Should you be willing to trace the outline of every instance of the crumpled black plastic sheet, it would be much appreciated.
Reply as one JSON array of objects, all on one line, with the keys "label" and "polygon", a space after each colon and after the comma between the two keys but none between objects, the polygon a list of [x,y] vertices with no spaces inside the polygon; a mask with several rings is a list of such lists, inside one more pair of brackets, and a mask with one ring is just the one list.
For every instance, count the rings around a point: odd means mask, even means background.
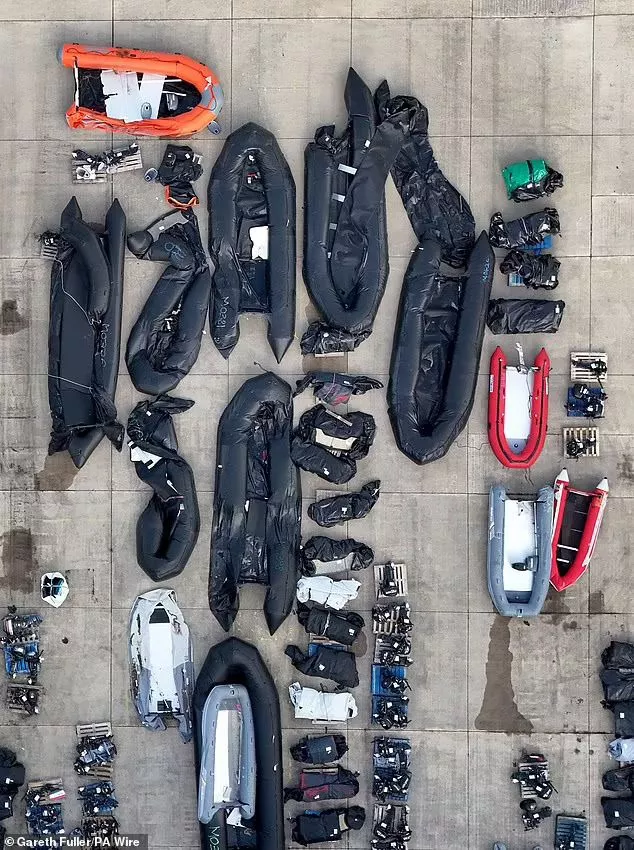
[{"label": "crumpled black plastic sheet", "polygon": [[612,668],[605,668],[599,672],[603,688],[605,701],[609,703],[634,700],[634,668],[623,667],[618,669]]},{"label": "crumpled black plastic sheet", "polygon": [[603,850],[634,850],[634,839],[633,839],[626,835],[616,836],[609,838],[604,845]]},{"label": "crumpled black plastic sheet", "polygon": [[601,661],[604,668],[616,669],[621,668],[630,668],[634,670],[634,644],[620,641],[613,641],[601,652]]},{"label": "crumpled black plastic sheet", "polygon": [[[340,415],[330,410],[321,403],[302,414],[291,443],[291,456],[295,464],[306,471],[311,472],[326,480],[341,484],[347,482],[356,474],[357,468],[356,461],[367,456],[374,439],[376,431],[374,419],[370,414],[362,412],[353,412]],[[332,450],[316,441],[321,435],[321,439],[332,438],[346,440],[353,439],[350,449]]]},{"label": "crumpled black plastic sheet", "polygon": [[630,828],[634,827],[634,798],[613,798],[602,797],[601,801],[606,827],[616,829]]},{"label": "crumpled black plastic sheet", "polygon": [[312,387],[315,397],[330,405],[346,404],[352,395],[361,395],[373,389],[383,388],[382,381],[363,375],[350,375],[336,372],[312,371],[307,373],[304,377],[296,382],[296,388],[293,393],[294,397],[300,394],[308,387]]},{"label": "crumpled black plastic sheet", "polygon": [[349,749],[344,735],[338,734],[315,736],[305,736],[289,748],[292,759],[298,762],[306,764],[315,764],[319,765],[333,763],[342,757]]},{"label": "crumpled black plastic sheet", "polygon": [[359,806],[350,806],[346,808],[328,809],[321,809],[318,814],[310,813],[299,814],[293,819],[292,840],[302,846],[308,846],[312,844],[322,844],[329,841],[340,840],[344,832],[350,829],[360,830],[365,822],[365,809]]},{"label": "crumpled black plastic sheet", "polygon": [[554,301],[539,299],[494,299],[489,302],[487,321],[490,331],[495,334],[554,333],[559,329],[566,303],[562,300]]},{"label": "crumpled black plastic sheet", "polygon": [[489,236],[490,244],[494,247],[511,249],[540,244],[546,236],[559,234],[560,230],[559,214],[555,208],[545,208],[545,209],[505,223],[500,212],[494,213],[490,221]]},{"label": "crumpled black plastic sheet", "polygon": [[218,428],[213,519],[208,593],[210,608],[223,628],[229,630],[239,609],[238,586],[246,582],[255,582],[268,587],[264,605],[264,613],[270,632],[274,633],[291,611],[295,596],[298,571],[301,525],[301,489],[299,473],[290,456],[290,446],[293,412],[291,389],[287,383],[272,373],[268,372],[247,380],[236,393],[223,412]]},{"label": "crumpled black plastic sheet", "polygon": [[349,520],[362,518],[368,514],[377,502],[380,494],[380,480],[375,480],[365,484],[359,491],[342,494],[320,500],[311,504],[308,509],[308,516],[322,527],[331,527]]},{"label": "crumpled black plastic sheet", "polygon": [[352,611],[348,612],[327,610],[314,605],[310,606],[304,603],[298,603],[297,614],[300,623],[308,634],[319,635],[347,646],[352,645],[365,625],[365,621],[361,615]]},{"label": "crumpled black plastic sheet", "polygon": [[48,454],[67,450],[77,468],[81,468],[105,435],[120,452],[125,429],[118,419],[114,401],[118,374],[122,308],[126,217],[116,198],[106,214],[104,233],[84,222],[77,200],[73,197],[62,212],[60,222],[60,242],[51,272],[48,367],[48,393],[52,424]]},{"label": "crumpled black plastic sheet", "polygon": [[332,327],[322,322],[317,321],[310,324],[302,336],[300,342],[300,348],[302,355],[329,355],[346,353],[354,350],[369,336],[370,332],[356,333],[341,329]]},{"label": "crumpled black plastic sheet", "polygon": [[370,547],[351,538],[337,539],[319,535],[311,537],[301,548],[301,562],[300,569],[303,575],[308,576],[316,575],[318,571],[314,562],[321,563],[325,565],[337,560],[342,560],[352,555],[348,570],[353,571],[369,568],[374,562],[374,552]]},{"label": "crumpled black plastic sheet", "polygon": [[129,234],[127,247],[139,258],[168,263],[144,305],[128,339],[126,354],[126,362],[130,376],[137,390],[152,395],[167,393],[174,388],[191,369],[198,358],[205,323],[211,284],[211,275],[200,236],[197,218],[193,212],[177,210],[160,217],[144,230]]},{"label": "crumpled black plastic sheet", "polygon": [[138,460],[134,463],[137,476],[154,491],[150,501],[138,519],[136,529],[136,551],[138,564],[153,581],[161,582],[180,574],[186,565],[196,545],[200,528],[199,509],[193,471],[187,462],[180,456],[172,416],[188,410],[194,405],[194,401],[162,395],[153,400],[139,402],[128,417],[127,429],[131,447],[148,454],[147,460]]},{"label": "crumpled black plastic sheet", "polygon": [[383,81],[376,91],[375,100],[380,118],[385,120],[394,115],[409,114],[408,132],[404,134],[401,148],[392,166],[391,174],[418,240],[435,239],[441,244],[441,261],[458,269],[466,264],[475,241],[475,221],[467,201],[447,179],[436,162],[428,135],[429,121],[428,110],[415,97],[407,96],[391,97],[387,81]]},{"label": "crumpled black plastic sheet", "polygon": [[[244,312],[266,314],[268,322],[267,339],[279,363],[294,338],[295,317],[296,241],[296,214],[295,183],[287,162],[273,134],[251,121],[237,129],[228,137],[212,171],[208,187],[209,225],[209,250],[215,264],[209,312],[212,340],[224,358],[229,358],[240,336],[239,315]],[[267,257],[255,257],[250,232],[252,227],[267,227]]]},{"label": "crumpled black plastic sheet", "polygon": [[500,262],[500,271],[504,274],[516,273],[521,276],[524,286],[536,289],[542,288],[551,290],[557,287],[559,283],[558,276],[560,261],[550,254],[536,254],[513,250]]},{"label": "crumpled black plastic sheet", "polygon": [[289,657],[294,667],[305,675],[333,680],[341,687],[350,688],[355,687],[360,683],[354,654],[345,650],[335,649],[328,646],[318,646],[314,654],[305,653],[297,646],[290,644],[285,648],[285,655]]},{"label": "crumpled black plastic sheet", "polygon": [[606,790],[621,793],[634,793],[634,765],[626,765],[626,766],[606,771],[602,777],[602,787]]}]

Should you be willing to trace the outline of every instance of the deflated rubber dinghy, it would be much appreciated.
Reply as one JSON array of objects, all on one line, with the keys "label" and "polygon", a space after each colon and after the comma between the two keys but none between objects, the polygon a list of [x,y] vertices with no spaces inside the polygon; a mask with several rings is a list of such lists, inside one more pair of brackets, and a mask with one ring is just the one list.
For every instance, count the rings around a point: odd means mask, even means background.
[{"label": "deflated rubber dinghy", "polygon": [[500,347],[496,348],[491,358],[488,411],[488,434],[491,447],[496,457],[505,467],[513,469],[528,469],[537,461],[545,444],[548,421],[548,379],[550,371],[550,360],[544,348],[540,350],[533,366],[525,366],[521,346],[518,346],[520,358],[517,366],[509,366],[506,356]]},{"label": "deflated rubber dinghy", "polygon": [[208,596],[211,610],[226,632],[231,627],[239,608],[238,589],[240,584],[252,582],[268,586],[263,611],[272,635],[291,611],[295,594],[300,554],[301,490],[298,471],[291,459],[290,448],[293,413],[291,387],[271,372],[247,380],[234,396],[222,415],[218,428],[217,455]]},{"label": "deflated rubber dinghy", "polygon": [[255,647],[236,638],[230,638],[211,648],[196,681],[193,703],[201,844],[202,849],[232,850],[246,847],[262,850],[284,850],[283,782],[280,710],[276,686],[264,662]]},{"label": "deflated rubber dinghy", "polygon": [[457,278],[447,277],[439,271],[443,248],[438,240],[423,240],[413,254],[404,279],[393,345],[388,390],[388,411],[396,441],[401,451],[419,465],[441,459],[465,426],[472,409],[486,321],[486,313],[494,269],[494,258],[486,235],[483,231],[471,252],[465,277]]},{"label": "deflated rubber dinghy", "polygon": [[160,396],[153,400],[140,402],[131,413],[127,425],[131,459],[138,477],[153,489],[153,496],[137,521],[136,532],[136,551],[138,564],[153,581],[162,581],[180,574],[186,565],[197,542],[200,526],[199,508],[193,472],[190,466],[178,453],[178,444],[171,415],[188,410],[195,403],[190,400]]},{"label": "deflated rubber dinghy", "polygon": [[388,256],[384,188],[389,171],[402,145],[404,130],[398,125],[402,118],[407,124],[407,116],[394,115],[378,126],[371,92],[358,74],[350,67],[344,95],[348,116],[348,126],[341,136],[335,136],[335,125],[320,127],[305,152],[305,198],[304,279],[310,296],[324,318],[325,325],[311,326],[303,341],[302,351],[307,354],[306,343],[311,338],[312,353],[318,354],[328,350],[330,329],[344,332],[352,337],[345,350],[355,347],[369,336],[385,288],[388,272]]},{"label": "deflated rubber dinghy", "polygon": [[574,585],[582,576],[588,567],[593,554],[606,507],[609,490],[608,480],[604,477],[592,491],[585,491],[571,486],[567,470],[563,469],[557,477],[554,486],[554,512],[552,546],[551,584],[560,592]]},{"label": "deflated rubber dinghy", "polygon": [[193,733],[192,704],[194,685],[193,651],[189,630],[176,600],[176,595],[173,590],[157,589],[138,596],[131,611],[130,626],[130,668],[132,699],[145,727],[155,730],[166,730],[166,718],[173,718],[177,720],[181,736],[185,742],[191,740]]},{"label": "deflated rubber dinghy", "polygon": [[216,266],[209,310],[212,340],[224,358],[229,357],[240,336],[239,313],[264,313],[268,319],[268,341],[279,364],[294,337],[295,318],[296,240],[296,213],[295,184],[290,169],[274,136],[256,123],[247,123],[229,136],[212,170],[208,188],[209,222],[209,250]]},{"label": "deflated rubber dinghy", "polygon": [[94,47],[77,44],[65,44],[58,53],[61,64],[74,70],[75,80],[74,104],[66,111],[66,121],[71,128],[167,138],[188,137],[207,127],[218,133],[219,128],[215,121],[222,108],[224,98],[220,84],[213,71],[203,64],[183,55],[112,47]]},{"label": "deflated rubber dinghy", "polygon": [[489,498],[489,527],[487,561],[488,588],[491,598],[500,615],[508,617],[523,617],[536,616],[541,612],[548,590],[551,567],[551,545],[553,506],[553,489],[549,487],[540,488],[535,498],[516,497],[508,495],[504,487],[498,485],[491,488]]},{"label": "deflated rubber dinghy", "polygon": [[126,352],[126,362],[130,376],[137,390],[152,395],[158,395],[172,390],[192,368],[199,354],[211,285],[211,277],[200,236],[197,218],[193,212],[177,210],[162,216],[145,229],[129,235],[127,242],[129,250],[138,258],[168,263],[146,302],[129,336]]},{"label": "deflated rubber dinghy", "polygon": [[126,218],[116,198],[105,217],[105,232],[101,234],[84,222],[77,200],[73,196],[61,215],[59,236],[47,234],[41,237],[53,260],[50,296],[48,387],[52,426],[49,454],[67,450],[77,468],[82,468],[105,434],[120,451],[125,430],[118,421],[114,402],[119,362]]}]

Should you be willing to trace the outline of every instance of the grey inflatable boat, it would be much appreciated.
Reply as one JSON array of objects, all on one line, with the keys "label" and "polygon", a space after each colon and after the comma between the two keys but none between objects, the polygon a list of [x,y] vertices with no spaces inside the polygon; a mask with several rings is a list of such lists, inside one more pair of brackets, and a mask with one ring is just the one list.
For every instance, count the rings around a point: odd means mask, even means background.
[{"label": "grey inflatable boat", "polygon": [[548,591],[551,567],[551,542],[554,494],[552,487],[542,487],[535,497],[510,496],[502,485],[491,487],[489,498],[489,523],[487,569],[489,593],[496,608],[501,615],[509,617],[526,617],[538,615],[541,611]]},{"label": "grey inflatable boat", "polygon": [[240,826],[242,819],[252,819],[255,814],[256,772],[255,737],[252,710],[248,692],[246,686],[229,684],[215,686],[210,692],[204,706],[202,718],[202,742],[198,802],[198,820],[207,825],[220,810],[226,810],[226,822],[234,826]]}]

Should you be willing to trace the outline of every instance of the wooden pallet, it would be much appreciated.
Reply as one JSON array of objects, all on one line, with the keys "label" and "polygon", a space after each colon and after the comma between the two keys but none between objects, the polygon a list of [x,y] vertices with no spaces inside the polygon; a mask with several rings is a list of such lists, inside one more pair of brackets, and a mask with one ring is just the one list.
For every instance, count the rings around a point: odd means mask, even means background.
[{"label": "wooden pallet", "polygon": [[570,356],[570,378],[573,383],[599,383],[599,381],[594,373],[588,369],[586,365],[593,361],[600,361],[604,363],[606,367],[606,374],[599,379],[602,384],[606,382],[607,374],[608,357],[606,353],[600,352],[572,352]]},{"label": "wooden pallet", "polygon": [[[110,722],[100,722],[102,723],[78,724],[76,727],[76,733],[79,740],[86,738],[112,737],[112,726]],[[83,775],[106,781],[111,781],[113,777],[113,763],[107,764],[95,765]]]},{"label": "wooden pallet", "polygon": [[[599,448],[599,429],[596,427],[568,427],[563,429],[563,454],[566,459],[575,459],[585,457],[599,457],[600,453]],[[582,454],[578,455],[574,458],[567,453],[567,444],[574,439],[584,442],[589,439],[594,440],[593,445],[585,450]]]},{"label": "wooden pallet", "polygon": [[[375,802],[373,810],[373,826],[380,822],[386,817],[388,808],[399,810],[397,814],[398,818],[405,828],[409,828],[409,815],[410,809],[408,805],[396,803],[383,804]],[[407,849],[408,843],[404,841],[404,845]]]},{"label": "wooden pallet", "polygon": [[390,596],[388,597],[380,595],[380,588],[384,573],[386,564],[374,564],[374,570],[375,586],[378,600],[383,600],[387,601],[397,599],[408,595],[407,568],[405,564],[401,563],[392,563],[391,565],[394,571],[396,581],[398,586],[398,590],[396,596]]},{"label": "wooden pallet", "polygon": [[27,790],[32,790],[36,791],[48,786],[53,786],[56,791],[64,793],[62,794],[64,795],[53,799],[48,795],[43,796],[40,801],[43,804],[60,804],[66,797],[63,786],[63,782],[61,778],[55,778],[53,779],[33,781],[27,783]]},{"label": "wooden pallet", "polygon": [[[524,762],[520,761],[517,766],[517,770],[528,772],[532,770],[536,772],[536,768],[544,772],[544,777],[546,780],[550,780],[549,767],[549,762],[546,760],[537,764],[534,762]],[[535,797],[535,794],[525,783],[519,782],[520,796],[521,799],[526,799]]]}]

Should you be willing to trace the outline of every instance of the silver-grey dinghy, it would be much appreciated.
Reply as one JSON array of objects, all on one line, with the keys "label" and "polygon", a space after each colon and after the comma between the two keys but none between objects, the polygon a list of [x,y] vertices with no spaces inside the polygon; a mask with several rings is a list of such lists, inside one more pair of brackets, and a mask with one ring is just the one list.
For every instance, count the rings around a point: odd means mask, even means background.
[{"label": "silver-grey dinghy", "polygon": [[554,494],[552,487],[542,487],[535,497],[510,496],[502,485],[491,487],[489,498],[489,526],[487,564],[488,586],[492,601],[500,614],[507,617],[523,617],[536,616],[541,612],[548,591],[551,568],[551,544]]},{"label": "silver-grey dinghy", "polygon": [[150,591],[137,597],[131,613],[129,646],[130,652],[130,668],[132,697],[143,724],[150,729],[161,730],[166,729],[165,718],[172,717],[177,720],[181,736],[186,743],[193,737],[192,706],[194,682],[193,653],[189,630],[176,600],[175,591],[161,588]]},{"label": "silver-grey dinghy", "polygon": [[249,820],[255,816],[256,768],[255,736],[252,710],[247,688],[242,685],[225,684],[213,687],[205,702],[202,718],[202,744],[200,764],[198,806],[198,820],[207,825],[220,810],[226,810],[226,823],[235,826],[240,826],[242,819]]}]

